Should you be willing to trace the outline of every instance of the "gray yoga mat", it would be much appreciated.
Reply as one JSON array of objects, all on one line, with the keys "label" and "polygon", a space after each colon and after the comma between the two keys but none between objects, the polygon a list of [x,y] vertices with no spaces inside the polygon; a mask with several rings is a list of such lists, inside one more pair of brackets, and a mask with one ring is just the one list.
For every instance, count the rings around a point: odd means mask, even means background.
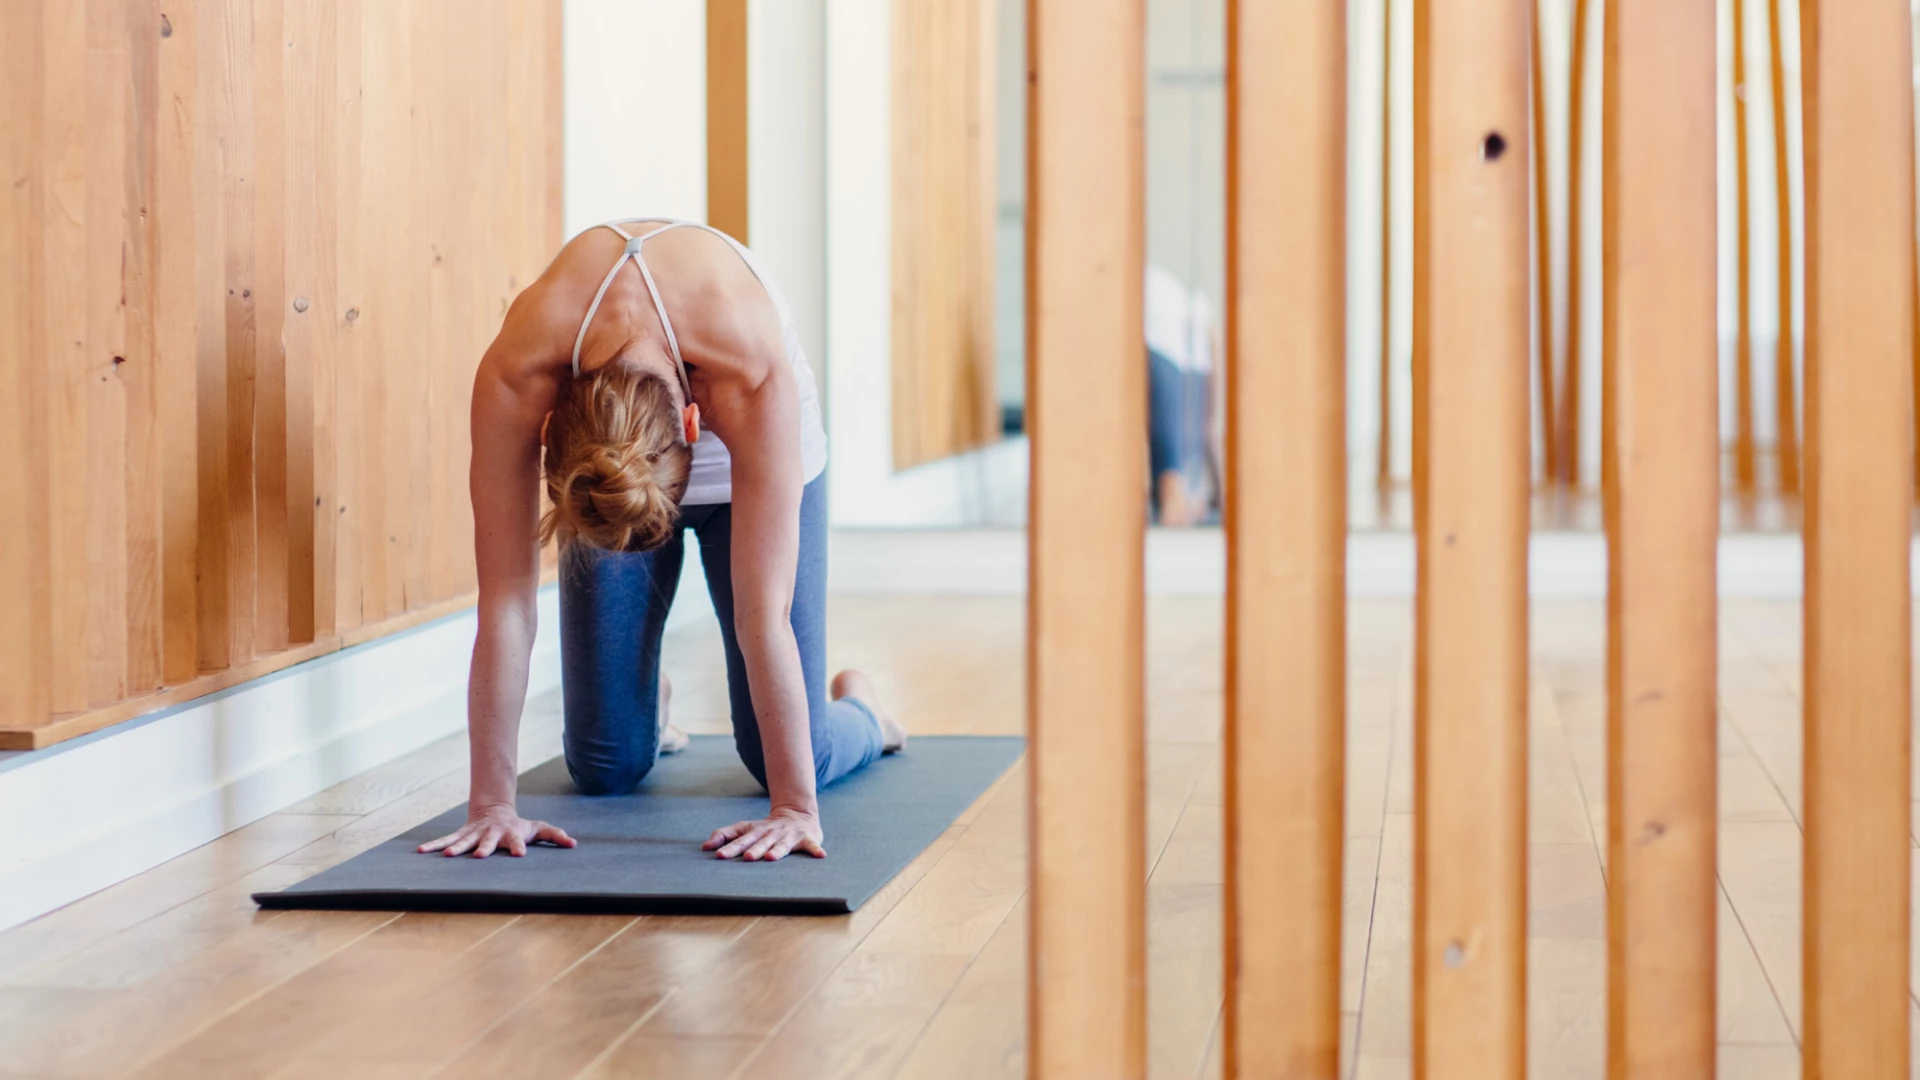
[{"label": "gray yoga mat", "polygon": [[268,908],[648,914],[840,914],[854,911],[919,854],[1020,757],[1026,746],[1022,737],[914,736],[905,753],[890,755],[819,793],[828,857],[790,856],[774,864],[720,860],[699,847],[716,827],[765,815],[767,798],[737,759],[731,736],[695,736],[686,751],[662,758],[632,795],[588,797],[575,792],[562,760],[556,758],[520,776],[518,806],[524,816],[553,822],[579,842],[574,850],[535,845],[523,859],[502,854],[482,860],[415,853],[417,845],[452,831],[464,820],[465,806],[455,807],[424,824],[285,890],[253,894],[256,902]]}]

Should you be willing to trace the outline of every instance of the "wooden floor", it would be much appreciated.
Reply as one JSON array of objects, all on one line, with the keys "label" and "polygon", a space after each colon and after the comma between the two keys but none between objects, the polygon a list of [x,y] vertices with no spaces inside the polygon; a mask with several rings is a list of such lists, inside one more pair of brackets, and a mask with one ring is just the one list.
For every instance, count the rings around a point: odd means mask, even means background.
[{"label": "wooden floor", "polygon": [[[1024,1065],[1025,841],[1022,770],[1017,767],[875,899],[848,918],[631,918],[256,911],[246,894],[299,880],[457,803],[465,794],[464,738],[452,738],[350,781],[124,883],[0,936],[0,1076],[197,1077],[613,1076],[647,1078],[1021,1077]],[[1720,1021],[1722,1078],[1742,1080],[1798,1076],[1800,764],[1797,607],[1786,602],[1727,603],[1722,622]],[[1530,1074],[1572,1080],[1604,1074],[1604,614],[1598,601],[1536,604],[1533,621]],[[1154,1078],[1219,1075],[1220,643],[1217,601],[1155,601],[1150,642],[1150,1046]],[[1353,606],[1344,1000],[1346,1075],[1376,1080],[1409,1076],[1410,605],[1366,600]],[[836,598],[831,662],[868,668],[893,707],[919,732],[1009,733],[1022,729],[1022,604],[1017,598]],[[679,720],[694,731],[726,730],[718,633],[698,629],[670,640]],[[558,751],[557,699],[530,707],[521,760],[528,764]]]}]

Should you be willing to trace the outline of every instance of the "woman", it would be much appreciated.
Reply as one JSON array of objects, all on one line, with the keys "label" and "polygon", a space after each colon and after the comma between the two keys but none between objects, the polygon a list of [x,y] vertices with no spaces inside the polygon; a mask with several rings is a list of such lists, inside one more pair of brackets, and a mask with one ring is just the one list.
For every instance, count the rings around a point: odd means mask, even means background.
[{"label": "woman", "polygon": [[[725,858],[777,860],[794,851],[825,857],[816,790],[903,746],[905,732],[880,709],[865,675],[845,670],[826,687],[823,656],[826,554],[825,439],[814,384],[787,307],[745,247],[705,225],[636,219],[595,227],[568,243],[539,280],[518,296],[477,371],[472,400],[471,488],[481,597],[469,693],[471,781],[467,824],[418,850],[484,858],[498,849],[522,856],[530,842],[576,846],[564,830],[515,812],[517,735],[535,629],[540,545],[553,537],[563,545],[560,585],[565,759],[576,785],[587,795],[628,792],[652,768],[666,721],[658,649],[680,572],[685,530],[695,532],[725,644],[735,742],[743,762],[771,795],[766,817],[718,827],[703,847]],[[541,519],[537,483],[543,452],[549,511]]]}]

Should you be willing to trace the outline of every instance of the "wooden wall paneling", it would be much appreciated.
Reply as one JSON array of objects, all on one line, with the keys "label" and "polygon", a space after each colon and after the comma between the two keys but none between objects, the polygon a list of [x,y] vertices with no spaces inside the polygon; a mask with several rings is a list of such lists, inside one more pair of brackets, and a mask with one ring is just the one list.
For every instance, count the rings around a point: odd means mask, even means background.
[{"label": "wooden wall paneling", "polygon": [[1533,243],[1535,258],[1534,296],[1535,300],[1536,398],[1539,417],[1543,476],[1549,486],[1559,483],[1559,447],[1555,421],[1556,408],[1554,342],[1554,312],[1552,278],[1551,190],[1544,81],[1546,61],[1541,42],[1539,1],[1533,7],[1530,45],[1530,108],[1533,155],[1532,199],[1534,212]]},{"label": "wooden wall paneling", "polygon": [[929,3],[898,3],[893,6],[893,90],[891,212],[893,465],[901,469],[984,445],[996,438],[1000,425],[993,359],[992,246],[996,206],[994,188],[992,73],[992,5],[978,0],[939,0]]},{"label": "wooden wall paneling", "polygon": [[198,262],[199,216],[211,212],[197,197],[197,144],[200,138],[199,45],[200,24],[196,5],[146,0],[147,27],[157,38],[154,183],[150,203],[154,231],[153,326],[153,375],[158,422],[162,645],[161,680],[169,686],[190,681],[199,671],[199,443],[197,411],[197,358],[201,331]]},{"label": "wooden wall paneling", "polygon": [[749,241],[748,0],[706,0],[706,92],[707,222],[746,245]]},{"label": "wooden wall paneling", "polygon": [[195,314],[197,543],[197,636],[201,670],[228,668],[234,657],[233,594],[228,572],[233,560],[233,526],[230,520],[228,416],[230,412],[227,250],[229,195],[227,180],[233,110],[228,61],[231,18],[227,0],[197,0],[193,6],[196,85],[194,159]]},{"label": "wooden wall paneling", "polygon": [[1757,470],[1754,419],[1751,324],[1750,194],[1748,138],[1746,98],[1744,0],[1732,0],[1732,31],[1733,127],[1735,139],[1737,268],[1736,273],[1737,324],[1735,366],[1735,489],[1745,498],[1756,493]]},{"label": "wooden wall paneling", "polygon": [[445,86],[444,63],[433,35],[440,33],[438,5],[408,5],[403,46],[396,54],[403,65],[396,80],[406,103],[404,218],[399,235],[399,272],[390,278],[390,350],[380,357],[391,391],[387,416],[394,459],[387,477],[389,507],[396,545],[389,570],[399,570],[398,611],[407,611],[431,599],[428,569],[436,554],[433,544],[432,388],[434,319],[433,285],[443,259],[435,249],[436,204],[446,197],[435,148],[444,113],[439,91]]},{"label": "wooden wall paneling", "polygon": [[364,595],[363,623],[377,621],[404,610],[404,559],[399,539],[406,530],[409,487],[404,478],[409,464],[404,426],[397,426],[388,413],[406,408],[395,357],[403,351],[400,321],[409,316],[395,278],[414,268],[400,266],[408,254],[403,236],[414,208],[406,203],[411,147],[407,27],[410,17],[402,5],[368,3],[363,6],[364,117],[360,206],[366,298],[361,310],[363,415],[364,435],[360,445],[361,484],[368,513],[362,520]]},{"label": "wooden wall paneling", "polygon": [[1227,10],[1228,418],[1225,814],[1226,864],[1224,1058],[1228,1077],[1335,1076],[1339,1058],[1345,718],[1345,556],[1346,4],[1282,4],[1238,0]]},{"label": "wooden wall paneling", "polygon": [[322,574],[321,565],[331,560],[332,522],[325,506],[331,489],[329,456],[315,453],[322,434],[331,435],[331,359],[336,219],[332,198],[333,152],[332,148],[334,53],[332,9],[313,0],[285,0],[283,34],[285,40],[284,105],[286,153],[284,325],[286,448],[287,626],[289,642],[314,641],[322,610],[328,631],[332,629],[331,567]]},{"label": "wooden wall paneling", "polygon": [[446,482],[453,505],[451,548],[452,594],[464,594],[477,588],[473,523],[468,483],[471,454],[470,408],[466,408],[479,360],[499,329],[512,295],[511,237],[487,224],[522,215],[516,203],[509,201],[509,174],[513,167],[505,139],[487,140],[486,130],[509,120],[517,86],[501,74],[509,72],[516,52],[531,53],[535,50],[510,48],[506,35],[512,23],[512,3],[496,0],[488,8],[471,45],[478,57],[468,95],[461,103],[459,144],[481,156],[473,170],[475,184],[463,227],[474,267],[467,276],[461,341],[451,356],[454,366],[447,412],[453,426]]},{"label": "wooden wall paneling", "polygon": [[1909,11],[1904,3],[1802,3],[1807,248],[1806,469],[1804,660],[1805,828],[1803,946],[1803,1073],[1828,1080],[1905,1075],[1908,1069],[1909,823],[1900,816],[1910,797],[1910,551],[1914,422],[1910,412],[1914,142]]},{"label": "wooden wall paneling", "polygon": [[257,161],[258,113],[255,11],[253,0],[227,0],[225,79],[220,135],[224,148],[222,181],[226,191],[224,223],[227,357],[226,470],[229,612],[232,664],[251,658],[258,652],[259,578],[256,490],[258,466],[255,451],[258,363],[256,291],[256,197],[261,185]]},{"label": "wooden wall paneling", "polygon": [[122,369],[127,354],[125,266],[129,243],[129,211],[126,173],[131,115],[128,28],[125,0],[87,0],[85,7],[85,144],[86,174],[84,399],[87,417],[84,466],[76,475],[84,478],[86,528],[79,536],[85,544],[88,570],[85,646],[88,661],[87,688],[89,703],[111,702],[126,695],[128,655],[127,401]]},{"label": "wooden wall paneling", "polygon": [[1775,354],[1776,444],[1781,494],[1791,496],[1799,495],[1801,487],[1801,462],[1796,380],[1792,216],[1788,131],[1788,91],[1784,71],[1784,41],[1781,22],[1781,0],[1768,0],[1772,118],[1773,122],[1777,252],[1778,256],[1777,291],[1778,331]]},{"label": "wooden wall paneling", "polygon": [[57,355],[44,340],[41,219],[46,208],[42,162],[42,38],[40,5],[32,0],[8,0],[0,9],[9,29],[0,42],[0,168],[0,406],[0,503],[13,509],[0,523],[0,568],[9,602],[0,606],[0,726],[35,727],[48,722],[52,700],[48,503],[49,443],[44,399],[48,364]]},{"label": "wooden wall paneling", "polygon": [[1719,509],[1715,11],[1711,5],[1614,0],[1605,9],[1603,401],[1608,545],[1608,827],[1609,1059],[1615,1076],[1710,1076],[1716,1063],[1716,556]]},{"label": "wooden wall paneling", "polygon": [[1564,483],[1571,489],[1580,486],[1582,363],[1583,210],[1583,164],[1585,156],[1585,91],[1590,0],[1573,0],[1569,67],[1566,332],[1557,432],[1562,444],[1558,457]]},{"label": "wooden wall paneling", "polygon": [[334,628],[342,633],[362,624],[368,585],[365,522],[372,516],[376,502],[365,483],[365,442],[371,430],[365,414],[364,351],[368,325],[361,315],[366,299],[363,244],[368,209],[361,201],[364,162],[363,19],[361,0],[340,0],[327,6],[334,12],[335,37],[333,150],[337,214],[334,234],[336,295],[332,321],[334,439],[319,452],[331,462],[334,491],[333,520]]},{"label": "wooden wall paneling", "polygon": [[157,225],[153,203],[158,179],[160,14],[148,2],[123,2],[126,96],[124,195],[125,242],[122,253],[120,290],[124,309],[124,362],[116,365],[125,401],[125,472],[122,478],[126,511],[126,695],[149,693],[161,687],[164,622],[161,554],[162,538],[163,453],[155,337],[158,312],[155,286]]},{"label": "wooden wall paneling", "polygon": [[1049,1079],[1135,1080],[1144,1074],[1146,1048],[1143,637],[1146,381],[1142,378],[1144,4],[1093,0],[1046,0],[1028,6],[1028,416],[1032,441],[1029,545],[1030,905],[1028,1074]]},{"label": "wooden wall paneling", "polygon": [[478,317],[467,298],[455,291],[475,273],[465,239],[478,169],[460,127],[474,88],[464,74],[471,68],[473,40],[471,21],[484,16],[479,3],[456,10],[432,5],[421,6],[415,32],[413,69],[417,115],[428,120],[417,147],[426,155],[417,161],[416,182],[424,194],[426,307],[419,314],[424,349],[412,359],[421,373],[424,409],[416,415],[416,431],[427,441],[415,454],[424,456],[418,507],[426,517],[416,538],[426,559],[418,581],[419,594],[409,591],[409,606],[450,596],[453,582],[452,419],[454,353],[461,339],[459,324]]},{"label": "wooden wall paneling", "polygon": [[291,304],[286,288],[286,259],[289,229],[311,230],[311,222],[292,223],[287,218],[288,174],[284,28],[285,0],[254,0],[253,56],[255,79],[253,314],[255,322],[254,443],[255,528],[257,569],[256,616],[256,652],[269,653],[286,649],[289,639],[288,387],[284,336]]},{"label": "wooden wall paneling", "polygon": [[1425,284],[1417,315],[1424,358],[1416,367],[1416,441],[1425,457],[1415,489],[1417,544],[1413,969],[1413,1045],[1416,1074],[1431,1078],[1519,1078],[1524,1075],[1527,797],[1527,545],[1529,490],[1528,33],[1531,14],[1525,1],[1424,0],[1416,6],[1416,274]]}]

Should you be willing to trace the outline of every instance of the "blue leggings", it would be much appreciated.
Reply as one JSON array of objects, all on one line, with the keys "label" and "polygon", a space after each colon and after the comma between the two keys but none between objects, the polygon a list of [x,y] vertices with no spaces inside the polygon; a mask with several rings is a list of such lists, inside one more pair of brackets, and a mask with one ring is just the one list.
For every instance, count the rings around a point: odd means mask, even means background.
[{"label": "blue leggings", "polygon": [[[734,739],[742,762],[763,787],[767,786],[764,753],[746,670],[732,622],[731,504],[685,506],[672,542],[651,552],[613,553],[574,544],[564,553],[559,577],[565,761],[576,786],[587,795],[628,793],[652,769],[657,755],[661,638],[682,570],[686,530],[695,532],[724,643]],[[824,653],[827,558],[825,475],[805,486],[800,513],[800,543],[791,619],[804,673],[817,786],[822,788],[882,756],[883,740],[877,720],[866,705],[851,698],[828,702]]]}]

